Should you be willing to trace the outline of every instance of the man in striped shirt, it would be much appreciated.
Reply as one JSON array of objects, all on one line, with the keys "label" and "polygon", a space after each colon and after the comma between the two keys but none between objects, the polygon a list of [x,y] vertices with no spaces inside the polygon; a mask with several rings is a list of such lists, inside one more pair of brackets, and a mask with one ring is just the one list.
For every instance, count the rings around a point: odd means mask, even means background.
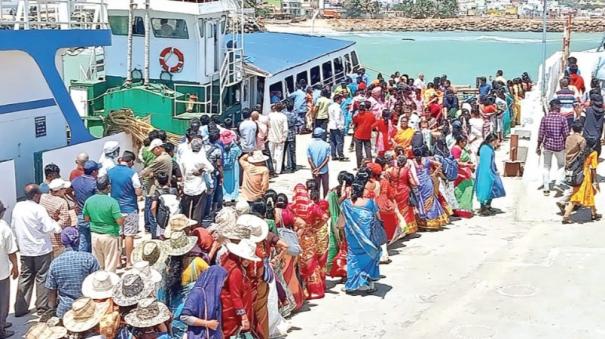
[{"label": "man in striped shirt", "polygon": [[575,119],[576,109],[579,103],[578,97],[576,96],[576,92],[569,88],[569,79],[565,78],[560,80],[560,90],[555,93],[554,99],[558,99],[561,104],[560,112],[567,120],[569,127]]}]

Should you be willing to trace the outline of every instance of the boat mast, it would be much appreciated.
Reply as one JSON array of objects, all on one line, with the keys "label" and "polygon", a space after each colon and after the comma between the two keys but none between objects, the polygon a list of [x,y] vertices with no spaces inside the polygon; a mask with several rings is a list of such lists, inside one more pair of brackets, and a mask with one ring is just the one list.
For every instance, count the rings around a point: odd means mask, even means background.
[{"label": "boat mast", "polygon": [[127,57],[127,67],[126,84],[129,85],[132,83],[132,58],[133,40],[133,36],[134,14],[135,4],[134,0],[130,0],[128,16],[128,34]]},{"label": "boat mast", "polygon": [[541,86],[541,91],[543,97],[546,93],[545,94],[546,87],[546,61],[547,57],[546,46],[547,19],[547,0],[543,0],[543,11],[542,15],[543,23],[542,46],[543,58],[542,63]]},{"label": "boat mast", "polygon": [[150,4],[150,0],[145,0],[145,21],[144,25],[145,33],[144,59],[144,86],[150,85],[149,84],[150,75],[149,77],[150,70],[149,66],[150,62],[150,18],[149,14]]}]

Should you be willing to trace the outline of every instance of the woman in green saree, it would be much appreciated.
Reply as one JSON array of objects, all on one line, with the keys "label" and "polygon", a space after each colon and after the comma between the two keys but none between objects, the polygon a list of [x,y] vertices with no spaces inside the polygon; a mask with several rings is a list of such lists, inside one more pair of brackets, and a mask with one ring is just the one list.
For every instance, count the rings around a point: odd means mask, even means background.
[{"label": "woman in green saree", "polygon": [[467,138],[463,135],[458,135],[456,138],[456,143],[451,150],[451,154],[457,161],[459,166],[458,171],[458,176],[454,183],[455,189],[454,193],[459,206],[459,210],[463,213],[456,213],[459,214],[464,214],[458,216],[469,216],[472,212],[473,198],[474,176],[475,164],[472,163],[470,151],[467,150]]},{"label": "woman in green saree", "polygon": [[328,202],[330,215],[329,240],[327,267],[327,272],[331,272],[334,259],[335,258],[344,239],[344,237],[337,226],[341,213],[340,206],[342,202],[350,196],[351,187],[354,177],[354,175],[346,171],[341,171],[338,176],[338,186],[330,190],[326,198]]}]

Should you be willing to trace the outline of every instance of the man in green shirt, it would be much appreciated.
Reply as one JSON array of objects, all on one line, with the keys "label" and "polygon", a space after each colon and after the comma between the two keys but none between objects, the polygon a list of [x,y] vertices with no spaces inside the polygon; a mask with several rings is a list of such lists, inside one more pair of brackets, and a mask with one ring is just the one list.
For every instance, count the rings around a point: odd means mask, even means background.
[{"label": "man in green shirt", "polygon": [[120,263],[119,236],[120,226],[124,223],[124,218],[121,213],[118,201],[109,195],[111,188],[110,182],[108,176],[102,176],[97,179],[97,193],[86,200],[83,209],[83,215],[85,220],[90,223],[91,236],[92,242],[92,252],[99,263],[101,269],[107,271],[115,273]]}]

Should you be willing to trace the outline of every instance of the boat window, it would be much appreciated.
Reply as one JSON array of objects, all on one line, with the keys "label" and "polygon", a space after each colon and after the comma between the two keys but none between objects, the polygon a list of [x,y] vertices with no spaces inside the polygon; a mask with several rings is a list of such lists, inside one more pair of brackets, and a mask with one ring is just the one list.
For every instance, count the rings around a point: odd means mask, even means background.
[{"label": "boat window", "polygon": [[350,74],[352,71],[351,61],[350,58],[349,54],[345,54],[344,56],[345,60],[345,70],[346,74]]},{"label": "boat window", "polygon": [[316,67],[311,68],[310,73],[310,82],[311,86],[321,83],[321,79],[319,66],[314,66]]},{"label": "boat window", "polygon": [[181,19],[155,18],[151,19],[151,24],[155,37],[164,38],[189,39],[187,27],[185,20]]},{"label": "boat window", "polygon": [[352,51],[351,54],[352,63],[353,67],[354,68],[359,65],[359,63],[357,55],[355,51]]},{"label": "boat window", "polygon": [[[128,16],[109,16],[108,20],[113,35],[128,35]],[[142,17],[136,16],[134,19],[134,23],[132,28],[134,36],[144,36],[145,32],[144,21]]]},{"label": "boat window", "polygon": [[293,76],[289,76],[285,78],[286,87],[289,94],[290,93],[294,92],[294,78]]},{"label": "boat window", "polygon": [[300,73],[299,73],[296,78],[296,82],[297,86],[301,86],[303,89],[304,90],[308,84],[309,84],[307,71],[305,71]]},{"label": "boat window", "polygon": [[323,83],[326,84],[331,83],[332,81],[333,72],[332,71],[332,65],[331,61],[329,61],[324,63],[323,62],[322,69]]},{"label": "boat window", "polygon": [[335,76],[335,82],[339,82],[340,80],[344,78],[344,69],[342,61],[343,60],[339,57],[333,59],[334,70]]},{"label": "boat window", "polygon": [[281,81],[275,83],[271,85],[269,89],[270,99],[271,103],[277,102],[283,100],[283,85]]}]

